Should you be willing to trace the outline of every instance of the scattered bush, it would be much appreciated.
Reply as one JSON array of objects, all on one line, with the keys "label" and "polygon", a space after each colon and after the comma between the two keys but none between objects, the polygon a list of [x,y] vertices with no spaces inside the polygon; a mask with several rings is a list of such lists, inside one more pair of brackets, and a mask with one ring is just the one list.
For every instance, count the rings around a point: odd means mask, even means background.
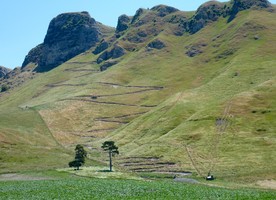
[{"label": "scattered bush", "polygon": [[8,90],[9,90],[9,86],[8,86],[4,84],[4,85],[1,86],[1,88],[0,92],[4,92]]}]

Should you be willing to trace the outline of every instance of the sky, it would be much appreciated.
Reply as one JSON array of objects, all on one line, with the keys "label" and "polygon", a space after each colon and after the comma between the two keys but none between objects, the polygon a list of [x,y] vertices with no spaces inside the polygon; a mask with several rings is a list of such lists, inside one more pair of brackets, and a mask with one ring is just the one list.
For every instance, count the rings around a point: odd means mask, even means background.
[{"label": "sky", "polygon": [[[50,22],[53,18],[62,13],[69,12],[88,11],[95,20],[109,26],[116,27],[118,17],[124,13],[132,17],[139,8],[151,8],[156,5],[163,4],[171,6],[183,11],[188,11],[195,10],[203,3],[208,0],[194,0],[190,1],[186,0],[105,0],[107,1],[101,0],[0,0],[0,61],[0,65],[11,69],[22,65],[25,57],[32,48],[43,42],[45,36]],[[270,2],[275,4],[276,0],[271,0]]]}]

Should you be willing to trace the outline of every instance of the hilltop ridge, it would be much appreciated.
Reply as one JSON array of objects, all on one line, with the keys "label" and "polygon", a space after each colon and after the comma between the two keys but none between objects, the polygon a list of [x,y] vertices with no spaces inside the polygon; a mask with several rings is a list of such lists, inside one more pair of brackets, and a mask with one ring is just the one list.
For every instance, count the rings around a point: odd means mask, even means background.
[{"label": "hilltop ridge", "polygon": [[[153,36],[163,31],[162,27],[164,23],[174,24],[174,27],[171,27],[176,35],[182,35],[186,33],[194,34],[206,26],[208,23],[216,21],[220,16],[227,17],[229,21],[233,20],[239,11],[250,9],[263,9],[272,7],[268,0],[232,0],[234,1],[224,3],[213,1],[206,2],[198,8],[195,14],[191,15],[169,6],[163,5],[155,6],[149,10],[142,9],[138,9],[133,17],[122,15],[119,17],[115,33],[116,37],[110,40],[100,44],[105,46],[98,46],[97,54],[107,48],[108,44],[122,36],[123,32],[132,27],[148,26],[154,21],[155,30],[150,27],[151,30],[139,32],[134,36],[129,35],[128,40],[133,43],[139,43],[143,42],[147,36]],[[104,37],[105,33],[111,33],[112,29],[96,22],[95,19],[91,18],[88,12],[84,11],[85,12],[67,13],[61,14],[51,21],[43,43],[32,49],[26,57],[21,67],[24,68],[32,63],[35,65],[34,71],[39,72],[44,72],[52,69],[81,53],[97,45]],[[112,57],[112,53],[108,55],[107,54],[100,60],[107,60]],[[119,54],[116,58],[125,55],[122,48]],[[108,63],[103,68],[112,65]],[[170,14],[171,18],[165,18]],[[158,26],[155,25],[157,22]]]}]

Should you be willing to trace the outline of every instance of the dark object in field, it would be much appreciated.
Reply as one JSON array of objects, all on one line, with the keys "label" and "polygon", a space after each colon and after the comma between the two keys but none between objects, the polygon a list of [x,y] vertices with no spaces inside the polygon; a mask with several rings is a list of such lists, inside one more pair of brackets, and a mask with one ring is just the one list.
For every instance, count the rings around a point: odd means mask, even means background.
[{"label": "dark object in field", "polygon": [[211,175],[210,171],[205,179],[208,181],[214,180],[215,179],[213,175]]}]

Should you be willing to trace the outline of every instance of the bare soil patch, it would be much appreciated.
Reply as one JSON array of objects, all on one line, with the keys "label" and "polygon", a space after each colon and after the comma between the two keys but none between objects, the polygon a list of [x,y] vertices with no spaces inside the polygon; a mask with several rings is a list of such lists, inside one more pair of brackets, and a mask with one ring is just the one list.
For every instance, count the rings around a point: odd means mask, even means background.
[{"label": "bare soil patch", "polygon": [[262,181],[258,181],[257,184],[258,185],[264,188],[273,189],[275,189],[276,191],[276,181],[274,180],[266,180]]}]

